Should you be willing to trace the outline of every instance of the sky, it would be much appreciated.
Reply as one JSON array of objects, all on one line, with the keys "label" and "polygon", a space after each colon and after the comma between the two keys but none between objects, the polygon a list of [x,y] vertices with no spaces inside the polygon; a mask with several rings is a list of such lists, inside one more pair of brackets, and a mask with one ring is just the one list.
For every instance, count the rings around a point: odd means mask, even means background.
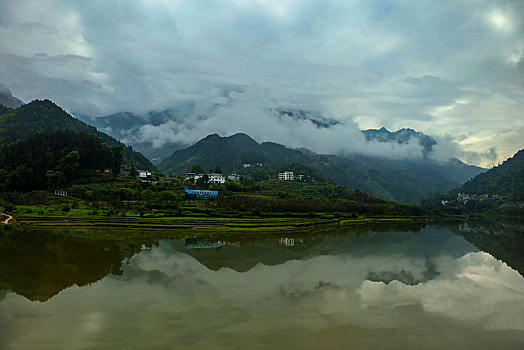
[{"label": "sky", "polygon": [[[190,123],[145,128],[142,137],[176,139],[188,136],[175,134],[181,131],[193,135],[189,142],[213,129],[224,136],[239,131],[247,132],[258,141],[277,141],[294,147],[305,146],[317,151],[365,152],[370,149],[363,138],[348,142],[358,129],[386,127],[391,130],[412,128],[438,138],[442,154],[455,156],[474,164],[489,167],[511,156],[524,146],[524,0],[485,1],[481,0],[444,1],[256,0],[142,0],[129,1],[3,0],[0,4],[0,83],[10,89],[13,95],[27,102],[36,98],[49,98],[71,113],[99,116],[126,111],[142,114],[152,110],[163,111],[188,100],[204,107],[214,105],[212,115],[188,117]],[[340,122],[335,131],[316,133],[316,128],[304,121],[299,125],[274,120],[266,110],[279,107],[314,111]],[[396,147],[383,152],[404,152]]]}]

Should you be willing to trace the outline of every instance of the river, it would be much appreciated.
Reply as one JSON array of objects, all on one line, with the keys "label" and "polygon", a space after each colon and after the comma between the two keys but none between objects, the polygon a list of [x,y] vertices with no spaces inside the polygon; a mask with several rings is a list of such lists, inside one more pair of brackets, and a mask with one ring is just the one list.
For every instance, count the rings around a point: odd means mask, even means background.
[{"label": "river", "polygon": [[386,227],[352,230],[335,230],[319,233],[311,232],[248,236],[244,235],[182,234],[180,238],[167,240],[137,239],[130,242],[107,239],[84,239],[57,232],[36,232],[29,230],[0,234],[0,349],[349,349],[524,349],[524,319],[523,236],[522,225],[485,225],[477,223],[458,223],[445,226]]}]

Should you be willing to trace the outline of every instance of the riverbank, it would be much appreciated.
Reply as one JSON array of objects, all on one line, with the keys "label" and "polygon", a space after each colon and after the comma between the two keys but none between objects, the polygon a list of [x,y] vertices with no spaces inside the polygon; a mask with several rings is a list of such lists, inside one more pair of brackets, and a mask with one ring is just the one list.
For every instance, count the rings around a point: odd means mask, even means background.
[{"label": "riverbank", "polygon": [[26,227],[79,229],[94,228],[140,229],[155,230],[192,230],[199,231],[203,230],[224,231],[250,231],[254,232],[292,230],[325,226],[352,225],[371,223],[423,223],[431,221],[429,217],[378,217],[347,219],[349,218],[303,218],[291,217],[267,218],[251,217],[235,218],[209,217],[203,216],[195,217],[159,217],[103,218],[67,217],[50,217],[24,216],[16,219],[14,225]]}]

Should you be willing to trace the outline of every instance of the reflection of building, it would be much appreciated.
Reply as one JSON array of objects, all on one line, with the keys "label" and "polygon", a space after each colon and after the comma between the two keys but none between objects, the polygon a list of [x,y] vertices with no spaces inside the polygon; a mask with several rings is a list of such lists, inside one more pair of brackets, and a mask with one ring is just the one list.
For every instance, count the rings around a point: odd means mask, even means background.
[{"label": "reflection of building", "polygon": [[219,241],[211,241],[206,239],[200,238],[187,238],[185,241],[185,248],[188,249],[200,249],[213,248],[217,248],[222,246],[225,245],[225,242]]},{"label": "reflection of building", "polygon": [[279,240],[279,244],[287,246],[293,246],[295,245],[295,241],[294,238],[280,238]]}]

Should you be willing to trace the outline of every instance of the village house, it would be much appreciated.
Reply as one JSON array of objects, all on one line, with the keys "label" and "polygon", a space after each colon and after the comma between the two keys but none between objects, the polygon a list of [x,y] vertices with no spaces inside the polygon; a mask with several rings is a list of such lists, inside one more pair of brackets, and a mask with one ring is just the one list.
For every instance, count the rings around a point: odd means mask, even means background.
[{"label": "village house", "polygon": [[292,181],[295,179],[294,174],[292,171],[286,171],[278,174],[278,179],[284,181]]},{"label": "village house", "polygon": [[147,183],[156,184],[157,182],[154,175],[150,172],[146,170],[138,170],[138,173],[137,178],[140,182]]},{"label": "village house", "polygon": [[304,177],[304,175],[302,174],[295,175],[293,171],[286,171],[278,174],[278,179],[282,181],[287,181],[302,180]]},{"label": "village house", "polygon": [[224,184],[226,180],[223,174],[215,173],[212,173],[208,174],[208,183],[211,183]]}]

